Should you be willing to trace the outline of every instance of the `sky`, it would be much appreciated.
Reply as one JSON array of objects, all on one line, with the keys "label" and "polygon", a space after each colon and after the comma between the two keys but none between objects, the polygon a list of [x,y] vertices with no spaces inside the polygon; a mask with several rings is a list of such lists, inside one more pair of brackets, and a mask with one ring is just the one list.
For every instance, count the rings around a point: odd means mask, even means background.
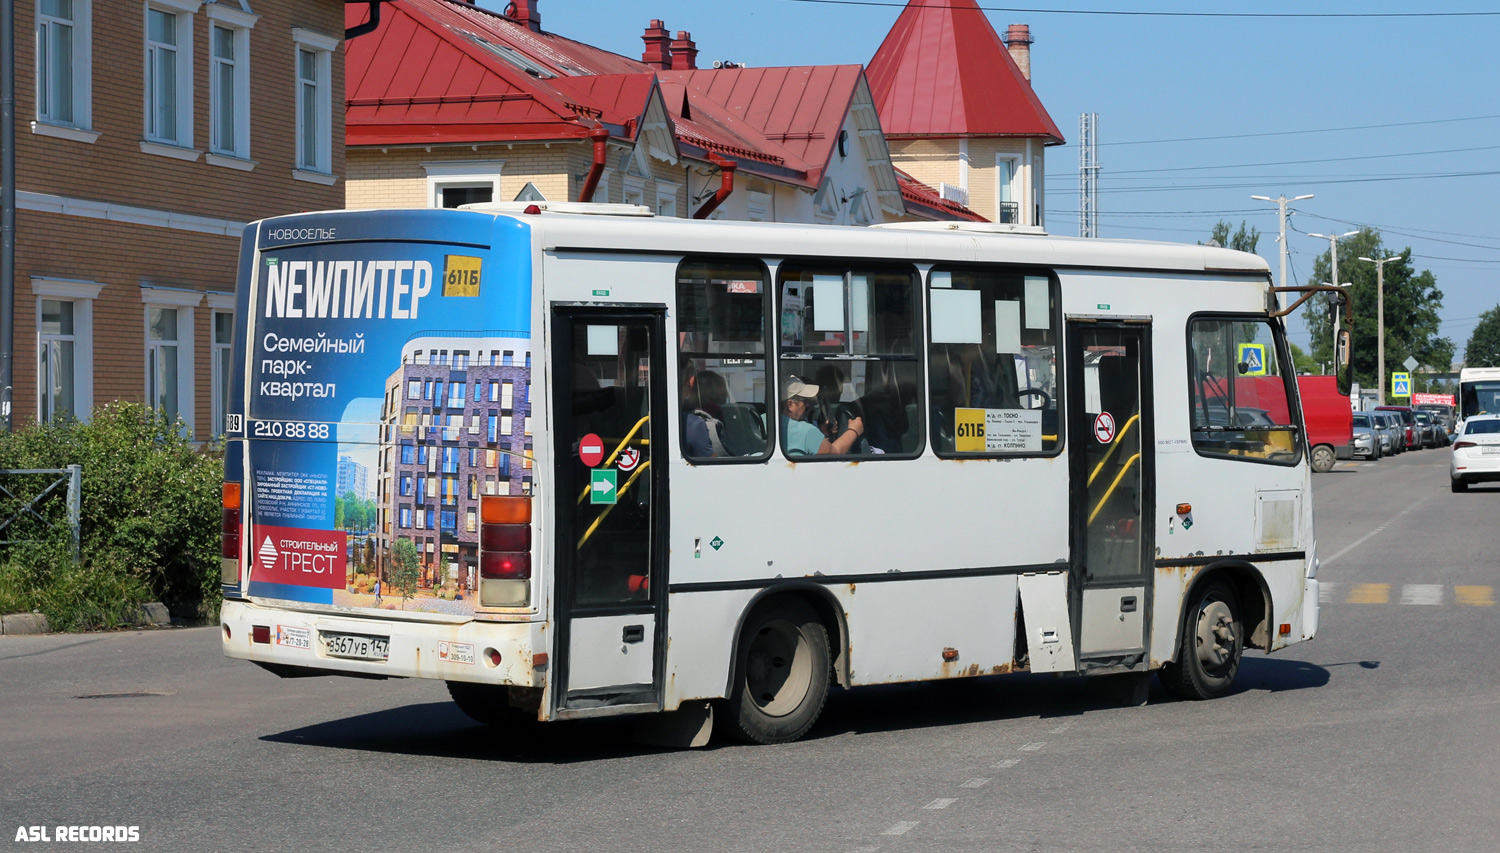
[{"label": "sky", "polygon": [[[1062,235],[1078,234],[1078,133],[1080,113],[1098,114],[1100,237],[1202,242],[1220,218],[1260,229],[1259,253],[1278,269],[1276,206],[1249,197],[1316,195],[1294,204],[1288,227],[1289,279],[1307,284],[1316,257],[1328,251],[1328,241],[1307,236],[1375,227],[1389,252],[1411,248],[1415,269],[1432,271],[1444,296],[1442,334],[1453,340],[1458,359],[1480,314],[1500,303],[1500,56],[1500,7],[1487,3],[1435,0],[1430,4],[1376,0],[1206,3],[1127,0],[1016,4],[979,0],[998,33],[1014,22],[1031,27],[1033,87],[1069,142],[1046,151],[1047,230]],[[752,0],[745,2],[666,0],[539,0],[543,29],[639,59],[648,20],[660,17],[671,31],[689,30],[699,49],[699,67],[720,59],[756,66],[867,63],[905,5],[901,0]],[[1299,319],[1290,325],[1294,342],[1309,342]],[[1206,12],[1280,17],[1211,17],[1180,14]],[[1392,18],[1419,10],[1440,16]],[[480,0],[480,5],[499,10],[499,0]]]}]

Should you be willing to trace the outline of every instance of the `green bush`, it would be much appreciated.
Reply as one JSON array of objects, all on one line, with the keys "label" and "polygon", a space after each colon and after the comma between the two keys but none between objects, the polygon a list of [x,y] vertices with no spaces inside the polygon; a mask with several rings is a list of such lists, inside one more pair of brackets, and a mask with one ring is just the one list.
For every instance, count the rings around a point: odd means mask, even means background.
[{"label": "green bush", "polygon": [[[1,547],[0,596],[31,595],[33,605],[17,609],[41,609],[58,630],[111,624],[109,601],[121,601],[125,616],[142,600],[161,600],[177,615],[214,617],[219,603],[219,561],[221,457],[199,451],[180,433],[180,424],[140,404],[119,402],[98,408],[90,422],[64,421],[28,427],[0,438],[0,469],[82,467],[80,566],[74,567],[67,553],[66,503],[61,489],[37,508],[44,519],[24,517],[0,536],[28,543]],[[26,485],[44,486],[47,477],[31,475],[5,477],[17,497],[31,497]],[[20,507],[0,500],[0,517],[8,517]],[[76,619],[65,615],[69,607],[79,612]]]}]

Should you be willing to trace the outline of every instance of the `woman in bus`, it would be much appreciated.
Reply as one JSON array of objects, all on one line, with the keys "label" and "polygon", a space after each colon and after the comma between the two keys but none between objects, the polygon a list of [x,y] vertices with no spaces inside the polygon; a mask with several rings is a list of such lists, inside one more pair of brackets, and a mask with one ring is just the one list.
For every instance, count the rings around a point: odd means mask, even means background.
[{"label": "woman in bus", "polygon": [[806,455],[843,455],[849,453],[865,430],[862,418],[852,417],[843,433],[830,442],[818,427],[806,420],[811,408],[818,398],[819,386],[806,383],[794,376],[790,380],[783,397],[780,425],[786,452],[789,456]]}]

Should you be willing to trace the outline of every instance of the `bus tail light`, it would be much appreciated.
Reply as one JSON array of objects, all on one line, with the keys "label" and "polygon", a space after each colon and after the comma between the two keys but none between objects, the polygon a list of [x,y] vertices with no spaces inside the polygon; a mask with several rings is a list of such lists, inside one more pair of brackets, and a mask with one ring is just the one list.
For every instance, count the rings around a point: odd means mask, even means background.
[{"label": "bus tail light", "polygon": [[531,578],[531,496],[481,496],[480,505],[480,606],[485,607],[521,607],[530,604]]},{"label": "bus tail light", "polygon": [[240,583],[240,541],[242,521],[241,510],[241,482],[224,482],[222,488],[221,547],[221,583],[229,585],[236,585]]}]

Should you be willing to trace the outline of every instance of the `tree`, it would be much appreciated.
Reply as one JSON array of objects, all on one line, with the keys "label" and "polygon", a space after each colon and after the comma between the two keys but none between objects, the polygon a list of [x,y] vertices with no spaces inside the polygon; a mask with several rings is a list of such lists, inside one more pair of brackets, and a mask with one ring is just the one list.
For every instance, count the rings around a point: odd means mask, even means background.
[{"label": "tree", "polygon": [[1315,360],[1295,343],[1289,343],[1295,372],[1299,375],[1320,373],[1320,367]]},{"label": "tree", "polygon": [[1246,224],[1243,220],[1237,231],[1230,235],[1231,225],[1228,221],[1220,220],[1212,229],[1211,242],[1216,242],[1219,246],[1242,252],[1256,253],[1260,234],[1257,228],[1251,227],[1247,231]]},{"label": "tree", "polygon": [[406,600],[414,596],[418,583],[420,562],[416,546],[409,538],[400,538],[394,544],[391,551],[391,565],[389,581],[392,590],[400,592],[403,602],[403,609]]},{"label": "tree", "polygon": [[1500,305],[1482,313],[1479,323],[1475,327],[1465,347],[1465,365],[1469,367],[1500,367]]},{"label": "tree", "polygon": [[[1438,336],[1443,295],[1430,271],[1415,272],[1408,248],[1402,251],[1403,260],[1386,264],[1384,276],[1385,356],[1387,373],[1398,370],[1408,355],[1429,368],[1445,370],[1451,365],[1455,347],[1450,339]],[[1365,387],[1376,387],[1377,353],[1377,276],[1374,264],[1357,260],[1361,257],[1384,257],[1394,253],[1384,247],[1379,232],[1364,228],[1355,235],[1338,242],[1340,278],[1353,285],[1348,289],[1353,311],[1352,350],[1354,381]],[[1319,294],[1308,300],[1303,311],[1304,322],[1312,334],[1312,358],[1323,364],[1333,363],[1331,294]],[[1315,263],[1310,284],[1324,284],[1330,280],[1330,256],[1325,252]]]}]

